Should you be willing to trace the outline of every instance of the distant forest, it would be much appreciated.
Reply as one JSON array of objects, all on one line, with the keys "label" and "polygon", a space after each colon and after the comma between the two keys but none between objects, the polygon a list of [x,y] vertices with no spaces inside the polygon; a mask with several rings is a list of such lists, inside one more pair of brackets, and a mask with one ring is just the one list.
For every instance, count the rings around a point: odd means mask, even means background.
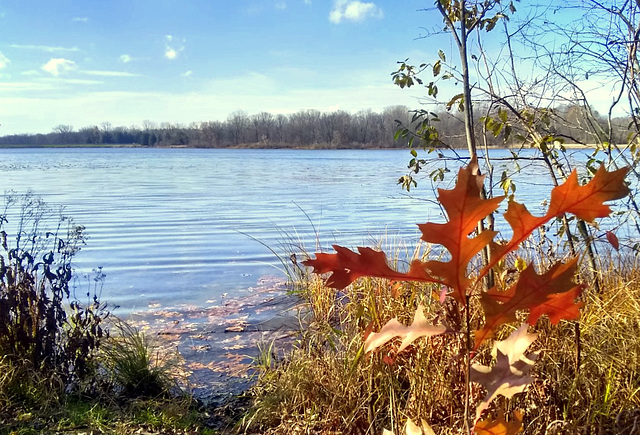
[{"label": "distant forest", "polygon": [[[314,110],[306,110],[288,115],[275,115],[265,112],[250,115],[242,111],[234,112],[224,121],[193,122],[187,126],[165,122],[158,124],[145,120],[142,126],[115,127],[108,122],[75,130],[71,125],[58,125],[48,134],[15,134],[0,137],[0,145],[34,146],[67,145],[136,145],[153,147],[168,146],[179,146],[209,148],[244,147],[265,148],[402,148],[407,146],[407,138],[393,139],[399,122],[405,126],[412,126],[413,113],[405,106],[392,106],[379,113],[368,110],[353,114],[343,111],[325,113]],[[585,124],[584,109],[579,106],[566,106],[554,110],[546,129],[556,137],[563,137],[567,143],[592,144],[598,142],[590,127]],[[438,120],[432,122],[443,145],[455,148],[465,148],[464,125],[457,113],[443,111],[437,114]],[[628,120],[620,118],[615,120],[613,127],[617,143],[626,143]],[[501,137],[496,138],[487,134],[488,144],[492,146],[519,145],[516,135],[512,135],[507,145]],[[482,123],[476,119],[478,133],[482,133]],[[608,132],[607,122],[603,117],[601,125]]]}]

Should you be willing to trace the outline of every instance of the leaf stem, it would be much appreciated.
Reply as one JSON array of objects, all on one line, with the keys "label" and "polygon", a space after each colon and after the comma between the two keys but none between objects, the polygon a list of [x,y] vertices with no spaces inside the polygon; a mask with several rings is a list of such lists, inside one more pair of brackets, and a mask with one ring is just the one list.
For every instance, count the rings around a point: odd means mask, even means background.
[{"label": "leaf stem", "polygon": [[465,350],[465,392],[464,415],[464,421],[466,433],[470,435],[471,433],[471,428],[469,424],[470,391],[470,368],[471,364],[470,359],[471,340],[470,317],[470,296],[465,292]]}]

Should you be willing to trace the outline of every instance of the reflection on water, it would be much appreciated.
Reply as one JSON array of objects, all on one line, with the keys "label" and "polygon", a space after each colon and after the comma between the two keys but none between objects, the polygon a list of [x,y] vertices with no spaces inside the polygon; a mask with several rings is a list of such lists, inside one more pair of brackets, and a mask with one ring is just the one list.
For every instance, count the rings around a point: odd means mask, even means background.
[{"label": "reflection on water", "polygon": [[[431,200],[435,195],[429,179],[420,180],[419,188],[408,195],[397,186],[397,179],[404,174],[409,155],[407,151],[206,150],[185,149],[2,149],[3,189],[23,192],[30,189],[50,203],[65,205],[67,214],[88,229],[89,242],[76,259],[77,275],[90,274],[93,268],[102,267],[107,276],[102,298],[120,306],[119,314],[170,306],[205,306],[208,300],[221,298],[223,294],[242,295],[266,275],[285,276],[278,270],[279,262],[265,245],[277,250],[281,244],[303,245],[310,251],[316,251],[316,230],[323,248],[337,242],[345,246],[372,245],[386,238],[394,244],[413,246],[418,237],[416,223],[443,219],[442,212]],[[517,198],[530,204],[531,212],[542,210],[537,206],[548,194],[546,171],[537,163],[522,162],[523,170],[518,179]],[[457,163],[447,162],[450,171],[443,187],[449,187],[457,171]],[[500,162],[496,161],[496,174],[501,173]]]}]

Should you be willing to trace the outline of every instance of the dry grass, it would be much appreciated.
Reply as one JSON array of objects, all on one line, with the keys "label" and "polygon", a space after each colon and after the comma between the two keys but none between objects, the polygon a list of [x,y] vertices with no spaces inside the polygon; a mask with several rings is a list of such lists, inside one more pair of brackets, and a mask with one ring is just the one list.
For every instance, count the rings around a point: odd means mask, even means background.
[{"label": "dry grass", "polygon": [[[364,279],[338,294],[315,279],[310,282],[307,295],[312,316],[295,348],[276,365],[264,366],[254,391],[255,401],[252,411],[243,422],[246,433],[309,433],[378,434],[385,428],[401,433],[407,417],[427,420],[438,434],[464,433],[464,365],[462,337],[450,335],[423,340],[395,357],[388,345],[372,355],[363,355],[363,336],[367,330],[377,330],[390,318],[397,317],[407,325],[418,302],[422,301],[427,307],[427,316],[439,321],[462,322],[455,306],[438,303],[434,288],[409,284],[392,284],[379,280]],[[540,337],[533,346],[542,353],[534,370],[534,382],[527,391],[511,400],[498,399],[509,408],[525,410],[525,434],[615,433],[620,434],[640,433],[640,269],[631,263],[625,264],[618,258],[620,266],[603,271],[604,282],[602,295],[590,290],[583,296],[585,305],[579,325],[580,359],[577,367],[576,323],[564,321],[554,327],[543,318],[534,328]],[[471,401],[478,401],[484,393],[479,386],[472,384]],[[483,351],[474,361],[489,362],[488,351]],[[502,334],[507,335],[514,326],[506,326]]]}]

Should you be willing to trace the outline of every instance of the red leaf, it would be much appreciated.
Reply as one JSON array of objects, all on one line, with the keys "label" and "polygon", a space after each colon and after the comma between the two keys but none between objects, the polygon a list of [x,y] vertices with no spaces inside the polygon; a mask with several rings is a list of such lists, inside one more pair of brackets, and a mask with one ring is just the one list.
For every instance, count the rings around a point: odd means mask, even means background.
[{"label": "red leaf", "polygon": [[508,253],[516,249],[536,229],[552,219],[565,213],[571,213],[584,220],[590,222],[597,218],[608,216],[611,210],[604,202],[622,198],[628,194],[629,190],[623,180],[630,168],[625,168],[610,172],[606,171],[602,165],[593,178],[585,185],[579,186],[577,172],[574,170],[566,181],[552,190],[550,203],[547,213],[541,217],[532,216],[525,206],[514,201],[510,201],[504,217],[511,226],[513,233],[512,238],[504,245],[493,245],[492,259],[489,265],[484,268],[478,279],[482,277]]},{"label": "red leaf", "polygon": [[516,311],[530,309],[529,317],[526,321],[530,324],[534,324],[542,314],[547,314],[554,325],[561,319],[577,319],[580,314],[579,310],[582,304],[573,302],[581,293],[585,286],[573,283],[577,268],[577,257],[565,264],[557,263],[545,273],[538,275],[535,271],[533,265],[529,265],[521,274],[517,282],[505,291],[499,291],[495,288],[481,295],[481,301],[485,314],[485,324],[483,328],[475,332],[476,348],[485,340],[492,337],[497,328],[503,324],[516,321]]},{"label": "red leaf", "polygon": [[337,254],[317,253],[316,258],[303,261],[304,265],[313,267],[313,272],[318,274],[331,273],[326,282],[327,286],[338,289],[343,289],[359,278],[366,276],[385,278],[393,280],[431,282],[439,282],[437,278],[431,277],[422,266],[421,262],[414,260],[408,273],[402,273],[389,268],[386,256],[383,252],[364,247],[358,247],[358,253],[337,245],[332,245]]},{"label": "red leaf", "polygon": [[613,232],[607,230],[606,235],[607,241],[611,244],[616,251],[619,251],[619,241],[617,237]]},{"label": "red leaf", "polygon": [[577,172],[574,170],[564,184],[552,189],[550,206],[547,215],[557,216],[563,213],[571,213],[583,220],[591,222],[596,218],[607,217],[611,211],[609,206],[603,202],[622,198],[628,195],[630,189],[624,184],[624,179],[630,168],[625,168],[609,172],[601,165],[593,178],[585,185],[581,186],[578,182]]},{"label": "red leaf", "polygon": [[484,200],[480,196],[484,176],[478,175],[478,160],[474,158],[467,167],[459,170],[458,178],[455,188],[451,190],[438,189],[438,198],[447,214],[448,222],[443,224],[429,223],[418,225],[422,232],[422,240],[444,246],[450,252],[451,258],[448,262],[430,261],[425,264],[426,268],[431,274],[442,278],[442,282],[453,289],[452,296],[466,304],[466,292],[471,282],[467,275],[467,268],[470,261],[492,240],[497,232],[491,231],[485,231],[475,237],[469,238],[469,234],[476,230],[479,222],[497,209],[504,196]]}]

